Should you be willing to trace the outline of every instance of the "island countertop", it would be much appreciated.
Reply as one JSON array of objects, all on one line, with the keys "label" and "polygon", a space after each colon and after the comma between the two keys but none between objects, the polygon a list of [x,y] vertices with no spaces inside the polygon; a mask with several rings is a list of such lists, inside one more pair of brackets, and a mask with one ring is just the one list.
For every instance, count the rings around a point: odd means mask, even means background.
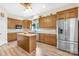
[{"label": "island countertop", "polygon": [[29,36],[30,37],[31,36],[35,36],[37,34],[31,33],[17,33],[17,35]]}]

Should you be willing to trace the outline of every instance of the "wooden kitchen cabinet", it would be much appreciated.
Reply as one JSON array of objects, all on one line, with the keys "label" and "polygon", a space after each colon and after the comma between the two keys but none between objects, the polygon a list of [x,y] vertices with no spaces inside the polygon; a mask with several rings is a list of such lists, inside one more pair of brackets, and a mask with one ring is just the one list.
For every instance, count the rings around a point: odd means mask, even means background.
[{"label": "wooden kitchen cabinet", "polygon": [[66,15],[64,11],[60,11],[62,12],[57,12],[57,19],[60,20],[64,20]]},{"label": "wooden kitchen cabinet", "polygon": [[13,41],[15,41],[17,38],[16,33],[8,33],[7,38],[8,38],[8,42]]},{"label": "wooden kitchen cabinet", "polygon": [[26,41],[28,38],[27,36],[24,40],[24,37],[19,35],[20,36],[16,35],[18,36],[18,41],[17,39],[18,45],[19,46],[24,49],[28,49],[27,50],[30,48],[26,48],[26,42],[28,44],[30,42]]},{"label": "wooden kitchen cabinet", "polygon": [[56,46],[57,42],[56,35],[54,34],[55,35],[52,34],[48,34],[48,37],[50,37],[49,40],[48,40],[50,45],[52,45]]},{"label": "wooden kitchen cabinet", "polygon": [[14,29],[16,25],[16,20],[12,19],[13,18],[8,18],[8,28],[10,29]]},{"label": "wooden kitchen cabinet", "polygon": [[22,22],[24,21],[15,19],[11,18],[8,18],[8,28],[11,29],[15,29],[16,27],[16,25],[22,25]]},{"label": "wooden kitchen cabinet", "polygon": [[16,25],[22,25],[22,20],[16,20]]},{"label": "wooden kitchen cabinet", "polygon": [[66,18],[77,18],[78,16],[78,8],[76,8],[78,7],[66,10]]},{"label": "wooden kitchen cabinet", "polygon": [[41,17],[39,19],[39,24],[40,28],[56,28],[56,15],[49,15],[51,16]]},{"label": "wooden kitchen cabinet", "polygon": [[50,45],[56,46],[57,43],[56,34],[39,34],[39,41],[45,43],[49,44]]},{"label": "wooden kitchen cabinet", "polygon": [[28,28],[29,30],[32,25],[32,21],[28,20],[23,20],[23,28]]},{"label": "wooden kitchen cabinet", "polygon": [[36,35],[31,36],[30,37],[28,33],[28,37],[26,34],[22,34],[24,35],[18,33],[17,36],[17,42],[18,46],[22,48],[26,51],[30,53],[34,51],[35,49],[36,51]]},{"label": "wooden kitchen cabinet", "polygon": [[65,20],[71,18],[77,18],[78,16],[78,8],[76,7],[74,8],[73,8],[62,11],[57,12],[57,19],[59,20],[63,19],[61,20]]},{"label": "wooden kitchen cabinet", "polygon": [[46,38],[44,34],[39,34],[39,41],[45,43]]},{"label": "wooden kitchen cabinet", "polygon": [[40,28],[46,28],[46,17],[43,17],[39,18],[39,24]]}]

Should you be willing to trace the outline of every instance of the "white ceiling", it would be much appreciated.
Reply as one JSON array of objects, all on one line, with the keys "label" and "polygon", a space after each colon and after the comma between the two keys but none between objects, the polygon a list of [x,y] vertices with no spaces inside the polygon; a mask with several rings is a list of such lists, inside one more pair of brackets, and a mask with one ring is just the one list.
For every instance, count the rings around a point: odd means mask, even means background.
[{"label": "white ceiling", "polygon": [[15,15],[15,16],[25,18],[31,17],[31,16],[40,14],[41,13],[45,12],[49,10],[51,10],[65,6],[69,5],[69,3],[33,3],[32,6],[32,11],[28,12],[25,12],[25,9],[18,3],[0,3],[0,6],[4,8],[5,8],[5,9],[9,15],[10,14]]}]

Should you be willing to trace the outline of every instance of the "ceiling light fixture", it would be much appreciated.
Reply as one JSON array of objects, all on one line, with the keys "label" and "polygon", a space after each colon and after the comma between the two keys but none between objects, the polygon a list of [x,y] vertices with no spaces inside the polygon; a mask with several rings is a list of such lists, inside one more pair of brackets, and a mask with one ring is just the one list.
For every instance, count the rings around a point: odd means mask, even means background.
[{"label": "ceiling light fixture", "polygon": [[27,9],[32,9],[32,3],[21,3],[21,5],[25,7]]}]

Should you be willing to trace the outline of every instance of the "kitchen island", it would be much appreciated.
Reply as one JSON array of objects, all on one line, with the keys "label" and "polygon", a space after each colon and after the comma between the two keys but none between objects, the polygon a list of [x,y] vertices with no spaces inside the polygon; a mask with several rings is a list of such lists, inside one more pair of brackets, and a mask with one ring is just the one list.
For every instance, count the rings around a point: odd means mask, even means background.
[{"label": "kitchen island", "polygon": [[17,42],[18,46],[22,48],[29,53],[34,52],[32,51],[36,50],[36,34],[30,33],[17,33]]}]

